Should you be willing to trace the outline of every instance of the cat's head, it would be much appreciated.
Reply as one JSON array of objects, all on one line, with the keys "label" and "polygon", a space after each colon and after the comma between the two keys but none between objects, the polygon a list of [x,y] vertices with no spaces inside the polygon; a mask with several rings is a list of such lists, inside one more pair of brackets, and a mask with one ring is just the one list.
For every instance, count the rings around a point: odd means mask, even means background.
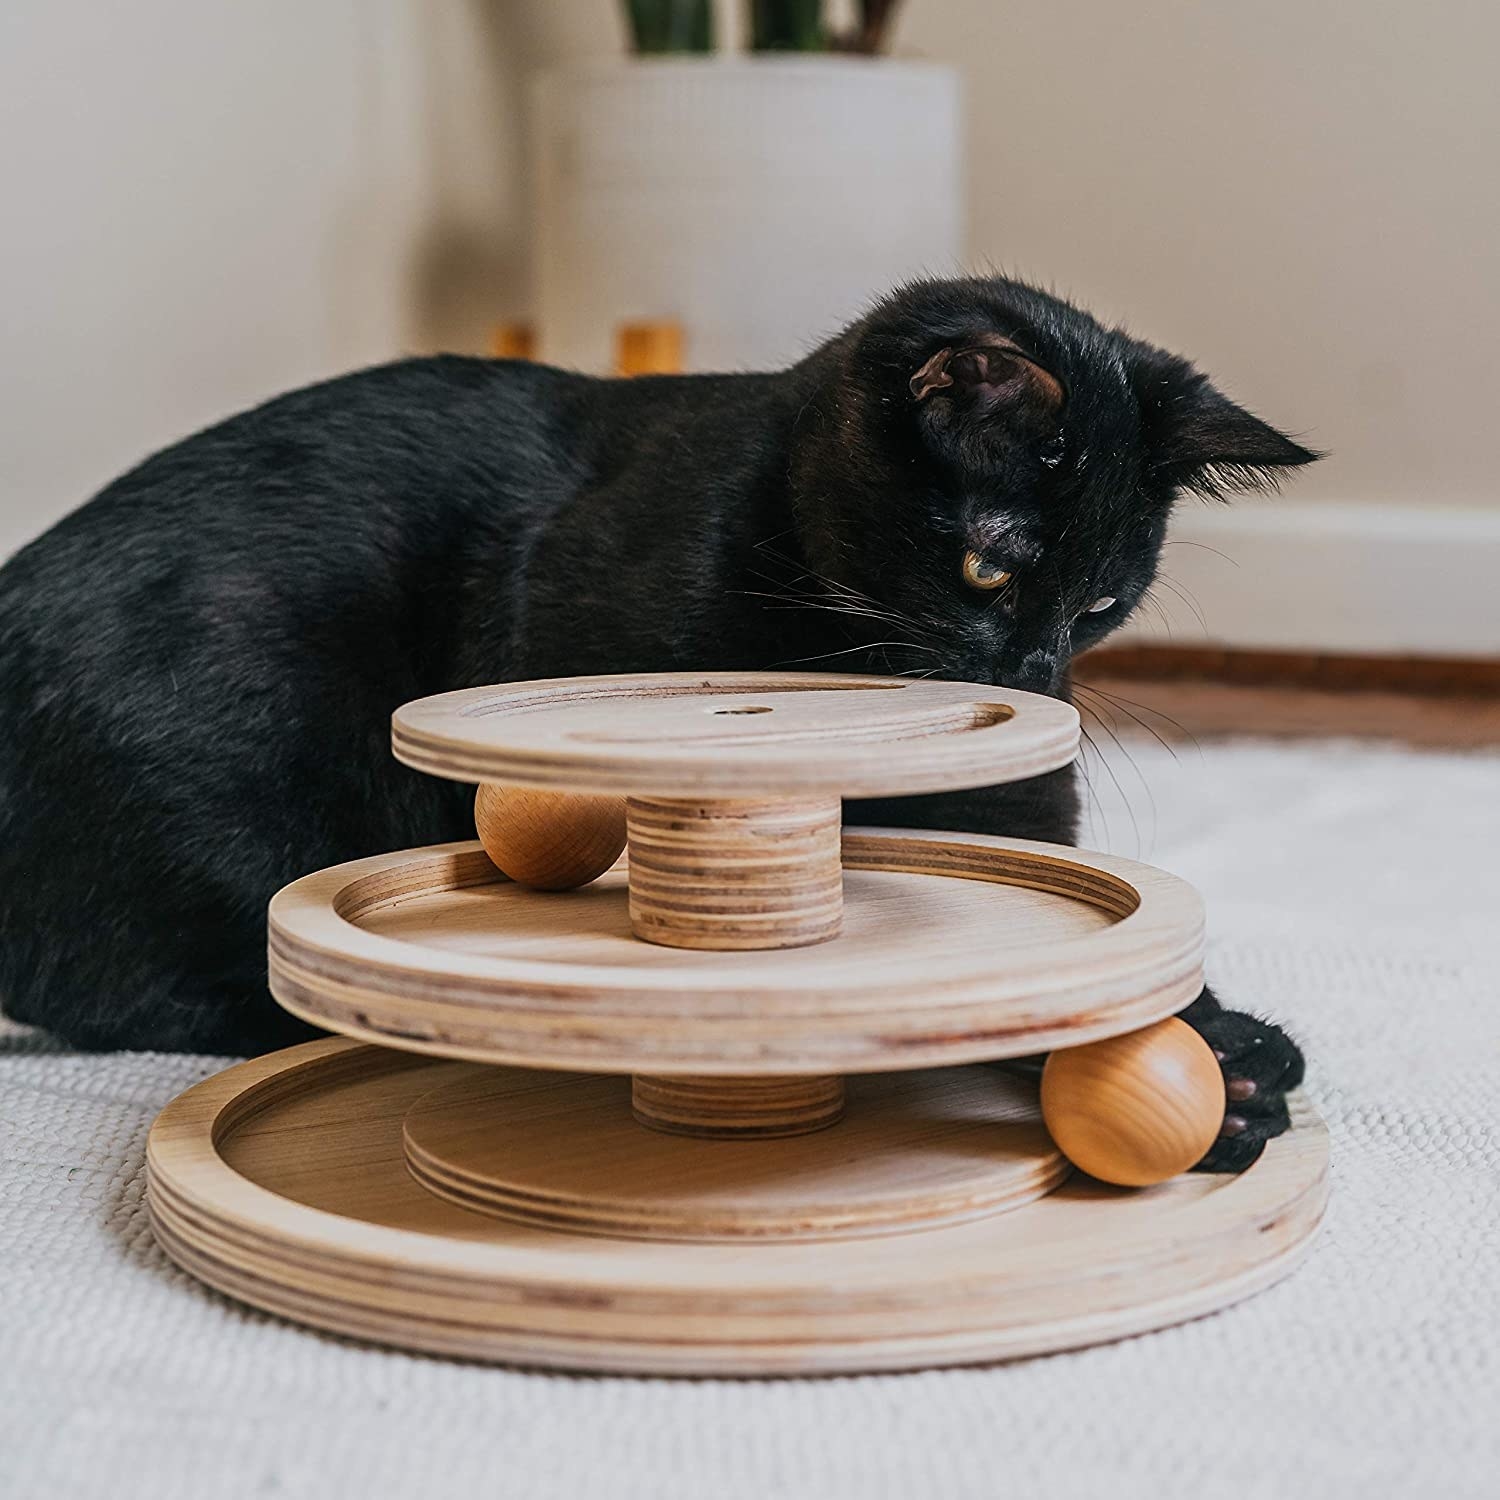
[{"label": "cat's head", "polygon": [[894,668],[1045,691],[1057,691],[1071,657],[1122,624],[1155,577],[1171,505],[1184,490],[1214,496],[1274,484],[1277,472],[1319,456],[1228,400],[1191,363],[1101,324],[1058,298],[1008,280],[993,278],[919,283],[894,294],[819,356],[820,389],[800,420],[795,476],[804,547],[817,576],[852,608],[867,600],[862,635],[879,619],[883,658]]}]

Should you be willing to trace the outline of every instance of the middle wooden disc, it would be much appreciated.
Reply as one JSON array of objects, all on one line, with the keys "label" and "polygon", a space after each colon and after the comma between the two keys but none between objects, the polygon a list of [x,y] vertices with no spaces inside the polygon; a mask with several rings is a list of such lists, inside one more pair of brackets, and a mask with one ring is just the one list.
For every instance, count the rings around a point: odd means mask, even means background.
[{"label": "middle wooden disc", "polygon": [[703,1139],[643,1128],[632,1116],[629,1078],[474,1066],[411,1104],[402,1133],[407,1167],[427,1189],[464,1207],[541,1226],[591,1234],[680,1241],[822,1239],[899,1232],[958,1222],[1029,1203],[1055,1188],[1070,1169],[1043,1129],[1035,1085],[982,1066],[851,1077],[843,1120],[818,1133],[771,1140]]}]

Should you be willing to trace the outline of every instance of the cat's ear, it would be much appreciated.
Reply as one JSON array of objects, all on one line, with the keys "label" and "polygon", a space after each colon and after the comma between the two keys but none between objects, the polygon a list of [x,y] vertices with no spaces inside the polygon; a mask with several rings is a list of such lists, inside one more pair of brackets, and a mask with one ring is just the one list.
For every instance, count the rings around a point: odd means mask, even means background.
[{"label": "cat's ear", "polygon": [[920,404],[934,397],[959,400],[982,414],[1008,410],[1051,422],[1065,402],[1065,390],[1060,380],[1025,351],[1001,335],[988,334],[960,345],[939,349],[909,378],[910,395]]},{"label": "cat's ear", "polygon": [[1135,384],[1142,414],[1149,464],[1155,477],[1175,487],[1189,489],[1216,498],[1233,492],[1276,487],[1280,470],[1314,462],[1322,455],[1300,444],[1224,396],[1203,374],[1186,361],[1164,355],[1137,368]]}]

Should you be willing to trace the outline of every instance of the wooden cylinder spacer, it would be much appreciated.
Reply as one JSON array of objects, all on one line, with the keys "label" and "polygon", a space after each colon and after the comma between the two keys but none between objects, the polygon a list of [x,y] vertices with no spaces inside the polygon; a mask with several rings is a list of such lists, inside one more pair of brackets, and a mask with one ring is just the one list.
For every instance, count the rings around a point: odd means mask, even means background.
[{"label": "wooden cylinder spacer", "polygon": [[845,1084],[838,1074],[800,1077],[709,1076],[681,1075],[669,1077],[637,1074],[632,1078],[632,1110],[639,1123],[665,1133],[701,1137],[739,1139],[768,1138],[806,1134],[831,1126],[842,1116],[845,1103]]},{"label": "wooden cylinder spacer", "polygon": [[837,936],[842,922],[841,801],[836,798],[699,801],[634,797],[626,801],[630,919],[636,936],[663,946],[704,950],[760,950],[811,945]]}]

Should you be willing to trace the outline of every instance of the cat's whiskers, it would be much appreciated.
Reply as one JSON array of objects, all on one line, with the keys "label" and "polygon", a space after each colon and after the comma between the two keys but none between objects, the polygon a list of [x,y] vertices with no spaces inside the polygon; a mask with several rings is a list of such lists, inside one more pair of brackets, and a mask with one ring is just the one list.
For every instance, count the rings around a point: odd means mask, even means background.
[{"label": "cat's whiskers", "polygon": [[[773,560],[797,570],[790,583],[793,588],[805,579],[811,579],[838,598],[851,603],[890,614],[889,610],[871,596],[841,581],[829,577],[808,566],[771,549],[763,542],[757,547]],[[767,582],[776,583],[775,579],[769,578],[762,574],[756,574]],[[902,618],[893,613],[891,618]]]},{"label": "cat's whiskers", "polygon": [[1148,606],[1154,611],[1157,620],[1170,643],[1175,637],[1170,617],[1155,593],[1155,583],[1140,596],[1137,607],[1144,608]]},{"label": "cat's whiskers", "polygon": [[1201,751],[1201,747],[1195,736],[1179,722],[1161,710],[1093,685],[1074,682],[1073,690],[1101,699],[1118,711],[1123,713],[1165,748],[1175,758],[1179,759],[1175,746],[1140,715],[1130,710],[1137,709],[1170,725],[1184,741]]},{"label": "cat's whiskers", "polygon": [[[1141,844],[1140,827],[1129,796],[1099,744],[1081,723],[1080,734],[1111,781],[1131,822],[1136,858],[1141,856]],[[1100,810],[1107,845],[1109,841],[1107,814],[1102,801],[1095,792],[1095,800]],[[1098,716],[1094,715],[1095,722],[1107,732],[1119,744],[1118,738]],[[1133,759],[1126,753],[1126,757],[1134,767]],[[1155,813],[1154,798],[1152,802],[1153,820]],[[1084,764],[1081,756],[1078,764]],[[1139,768],[1135,767],[1139,778]]]},{"label": "cat's whiskers", "polygon": [[[1102,843],[1106,849],[1109,844],[1109,832],[1107,811],[1097,792],[1090,774],[1086,756],[1080,753],[1073,763],[1076,767],[1084,783],[1087,798],[1085,806],[1086,813],[1090,802],[1097,809],[1103,838]],[[1087,741],[1087,731],[1080,724],[1080,734]]]},{"label": "cat's whiskers", "polygon": [[1201,606],[1194,595],[1182,585],[1170,577],[1162,575],[1156,581],[1167,588],[1193,612],[1206,637],[1208,630],[1205,616]]},{"label": "cat's whiskers", "polygon": [[1183,546],[1197,548],[1212,553],[1237,569],[1241,566],[1238,561],[1223,551],[1206,543],[1190,539],[1180,538],[1168,538],[1164,541],[1163,546]]},{"label": "cat's whiskers", "polygon": [[[1150,807],[1151,823],[1151,836],[1154,841],[1158,820],[1158,814],[1152,790],[1144,774],[1120,736],[1107,710],[1084,705],[1084,710],[1107,736],[1129,765],[1146,796]],[[1080,724],[1080,731],[1113,784],[1131,821],[1135,845],[1134,855],[1138,858],[1143,856],[1140,826],[1129,794],[1097,740]]]},{"label": "cat's whiskers", "polygon": [[850,604],[841,604],[812,596],[735,590],[742,597],[762,598],[771,601],[773,608],[780,611],[814,609],[875,621],[882,624],[900,626],[915,631],[922,630],[918,623],[900,615]]},{"label": "cat's whiskers", "polygon": [[[854,645],[844,649],[800,658],[786,659],[772,664],[773,668],[784,667],[831,659],[865,651],[870,651],[891,647],[936,653],[936,648],[909,641],[878,641],[867,644]],[[909,675],[904,672],[895,675]]]},{"label": "cat's whiskers", "polygon": [[[885,624],[931,641],[941,640],[936,632],[922,622],[899,611],[892,610],[861,591],[803,566],[796,577],[787,582],[759,572],[753,575],[774,586],[775,592],[737,591],[741,596],[769,599],[779,608],[799,608],[820,609]],[[822,594],[810,593],[798,586],[808,579],[821,587]],[[789,559],[779,559],[794,567],[799,566]]]}]

